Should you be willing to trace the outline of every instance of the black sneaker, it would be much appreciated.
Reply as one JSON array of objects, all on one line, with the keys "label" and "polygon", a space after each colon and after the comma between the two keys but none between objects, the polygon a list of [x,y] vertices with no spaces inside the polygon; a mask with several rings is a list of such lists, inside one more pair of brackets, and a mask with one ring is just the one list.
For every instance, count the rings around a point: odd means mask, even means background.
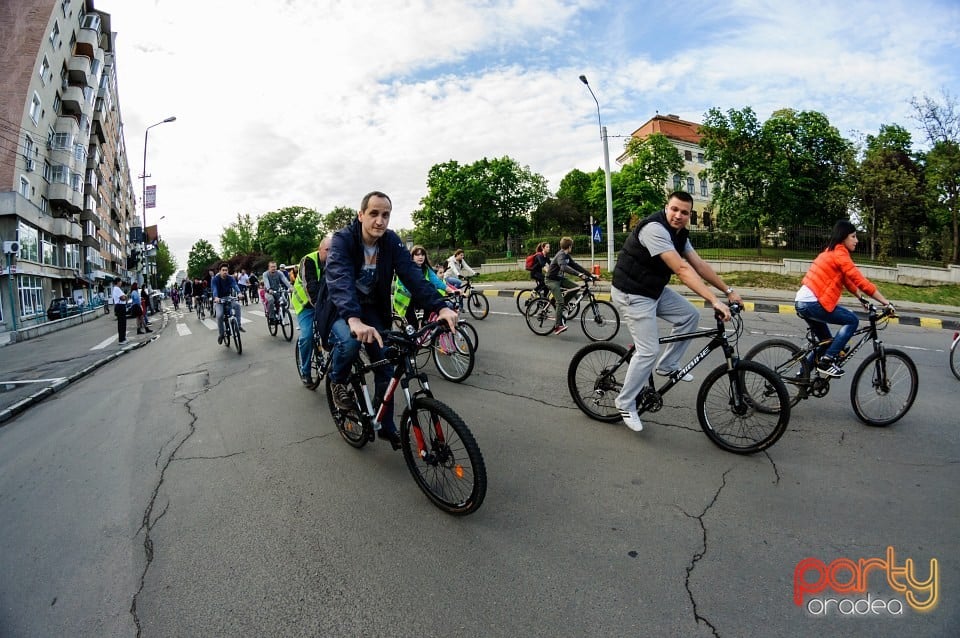
[{"label": "black sneaker", "polygon": [[355,409],[355,404],[352,390],[346,383],[331,382],[331,391],[334,404],[340,411],[349,411]]},{"label": "black sneaker", "polygon": [[820,373],[830,377],[837,378],[844,376],[845,371],[837,366],[835,360],[831,357],[824,356],[820,358],[817,368]]},{"label": "black sneaker", "polygon": [[317,382],[308,374],[307,376],[302,376],[301,379],[302,383],[307,389],[311,390],[315,390],[317,386]]},{"label": "black sneaker", "polygon": [[245,328],[241,325],[239,325],[238,328],[239,331],[242,332],[246,332]]},{"label": "black sneaker", "polygon": [[219,335],[218,338],[218,345],[221,345],[223,342],[223,335]]},{"label": "black sneaker", "polygon": [[379,431],[379,438],[389,441],[393,450],[399,450],[401,446],[399,434],[395,428],[390,428],[382,427]]}]

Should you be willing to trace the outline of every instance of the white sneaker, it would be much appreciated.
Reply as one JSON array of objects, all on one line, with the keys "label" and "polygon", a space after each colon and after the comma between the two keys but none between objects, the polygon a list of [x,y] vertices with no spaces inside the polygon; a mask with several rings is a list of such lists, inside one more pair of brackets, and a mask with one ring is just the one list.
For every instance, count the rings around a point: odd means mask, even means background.
[{"label": "white sneaker", "polygon": [[[668,371],[657,369],[656,374],[660,376],[668,377],[676,374],[676,371]],[[695,378],[692,374],[688,373],[679,379],[682,381],[687,382],[693,382]]]},{"label": "white sneaker", "polygon": [[638,415],[635,411],[620,410],[620,414],[621,418],[628,428],[636,432],[642,431],[643,425]]}]

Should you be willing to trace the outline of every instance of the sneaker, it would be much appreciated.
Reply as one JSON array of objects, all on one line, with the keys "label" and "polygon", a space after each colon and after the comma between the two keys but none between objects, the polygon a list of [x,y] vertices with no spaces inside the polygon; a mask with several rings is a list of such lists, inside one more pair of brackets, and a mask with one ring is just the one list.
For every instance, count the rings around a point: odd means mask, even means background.
[{"label": "sneaker", "polygon": [[624,410],[620,410],[620,414],[621,418],[628,428],[636,432],[642,431],[643,427],[642,423],[638,415],[635,411]]},{"label": "sneaker", "polygon": [[127,345],[128,343],[129,342],[125,339],[126,340],[118,341],[118,345]]},{"label": "sneaker", "polygon": [[144,332],[151,333],[154,331],[148,327],[146,327]]},{"label": "sneaker", "polygon": [[223,335],[219,335],[218,338],[218,345],[221,345],[223,342]]},{"label": "sneaker", "polygon": [[301,376],[302,383],[307,389],[312,390],[316,389],[317,383],[309,374],[306,376]]},{"label": "sneaker", "polygon": [[389,441],[393,450],[399,450],[401,446],[399,434],[395,428],[381,427],[378,434],[379,438],[384,439]]},{"label": "sneaker", "polygon": [[[678,371],[669,371],[659,369],[655,370],[657,375],[667,377],[674,375]],[[686,382],[693,382],[695,378],[692,374],[688,373],[681,377],[680,376],[680,380]]]},{"label": "sneaker", "polygon": [[835,360],[831,357],[824,356],[820,358],[817,368],[820,373],[830,377],[838,378],[844,375],[845,371],[837,366]]},{"label": "sneaker", "polygon": [[559,334],[567,330],[567,326],[565,324],[561,324],[555,328],[553,332],[553,334]]},{"label": "sneaker", "polygon": [[238,328],[240,332],[246,332],[245,328],[241,325],[239,325]]},{"label": "sneaker", "polygon": [[334,404],[339,410],[344,411],[354,410],[354,400],[353,393],[349,386],[345,383],[341,383],[331,382],[331,391]]}]

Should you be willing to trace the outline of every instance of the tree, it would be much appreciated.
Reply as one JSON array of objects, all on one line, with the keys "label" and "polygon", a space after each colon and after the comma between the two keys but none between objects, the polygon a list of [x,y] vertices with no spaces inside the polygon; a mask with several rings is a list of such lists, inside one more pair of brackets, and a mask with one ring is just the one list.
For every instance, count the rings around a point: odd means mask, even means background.
[{"label": "tree", "polygon": [[317,249],[321,222],[320,214],[311,209],[300,206],[293,206],[264,214],[259,219],[257,230],[258,242],[264,252],[280,262],[296,263],[306,254]]},{"label": "tree", "polygon": [[320,232],[321,236],[334,232],[350,225],[354,219],[356,219],[358,213],[356,209],[346,206],[341,205],[336,207],[328,213],[322,217]]},{"label": "tree", "polygon": [[664,135],[657,133],[642,139],[632,137],[624,146],[630,161],[620,170],[619,189],[615,202],[622,202],[627,216],[626,220],[617,215],[617,220],[629,225],[635,217],[643,218],[663,208],[666,203],[666,197],[673,188],[667,188],[668,178],[673,175],[684,174],[684,162],[673,143]]},{"label": "tree", "polygon": [[915,111],[915,118],[921,125],[932,148],[927,156],[927,195],[934,214],[943,217],[951,229],[950,258],[951,263],[960,263],[960,156],[960,111],[956,97],[943,90],[941,102],[925,95],[922,100],[914,99],[910,101]]},{"label": "tree", "polygon": [[548,195],[545,177],[530,171],[529,167],[522,167],[512,158],[505,157],[494,159],[484,158],[469,165],[461,165],[453,160],[431,167],[427,181],[427,194],[420,202],[421,207],[412,214],[417,227],[447,237],[452,245],[470,241],[477,245],[481,239],[504,238],[521,233],[528,229],[532,212]]},{"label": "tree", "polygon": [[573,169],[562,178],[556,194],[556,198],[567,202],[584,222],[592,214],[596,217],[601,211],[593,210],[593,206],[588,198],[588,194],[593,182],[592,176],[578,169]]},{"label": "tree", "polygon": [[187,274],[192,279],[203,278],[206,274],[209,267],[221,259],[213,247],[207,240],[199,239],[193,245],[188,255],[188,263]]},{"label": "tree", "polygon": [[546,198],[531,215],[531,223],[533,232],[538,236],[553,235],[559,235],[576,232],[582,232],[587,219],[569,198]]},{"label": "tree", "polygon": [[173,276],[177,269],[177,264],[171,253],[169,247],[163,239],[158,240],[155,260],[156,266],[156,280],[160,286],[165,286],[169,279]]},{"label": "tree", "polygon": [[248,212],[243,214],[237,213],[237,221],[226,226],[220,236],[220,243],[222,255],[226,258],[252,253],[256,243],[256,231],[255,224]]}]

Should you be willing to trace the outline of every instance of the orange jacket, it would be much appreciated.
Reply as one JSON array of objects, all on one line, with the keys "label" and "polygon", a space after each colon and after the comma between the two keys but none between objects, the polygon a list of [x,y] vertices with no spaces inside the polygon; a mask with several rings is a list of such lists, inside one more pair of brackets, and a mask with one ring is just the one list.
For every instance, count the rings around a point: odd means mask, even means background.
[{"label": "orange jacket", "polygon": [[825,250],[814,260],[802,281],[816,296],[821,306],[828,312],[832,312],[837,306],[844,287],[856,297],[858,289],[871,296],[877,291],[877,287],[866,278],[862,274],[855,265],[846,247],[838,243],[833,250]]}]

